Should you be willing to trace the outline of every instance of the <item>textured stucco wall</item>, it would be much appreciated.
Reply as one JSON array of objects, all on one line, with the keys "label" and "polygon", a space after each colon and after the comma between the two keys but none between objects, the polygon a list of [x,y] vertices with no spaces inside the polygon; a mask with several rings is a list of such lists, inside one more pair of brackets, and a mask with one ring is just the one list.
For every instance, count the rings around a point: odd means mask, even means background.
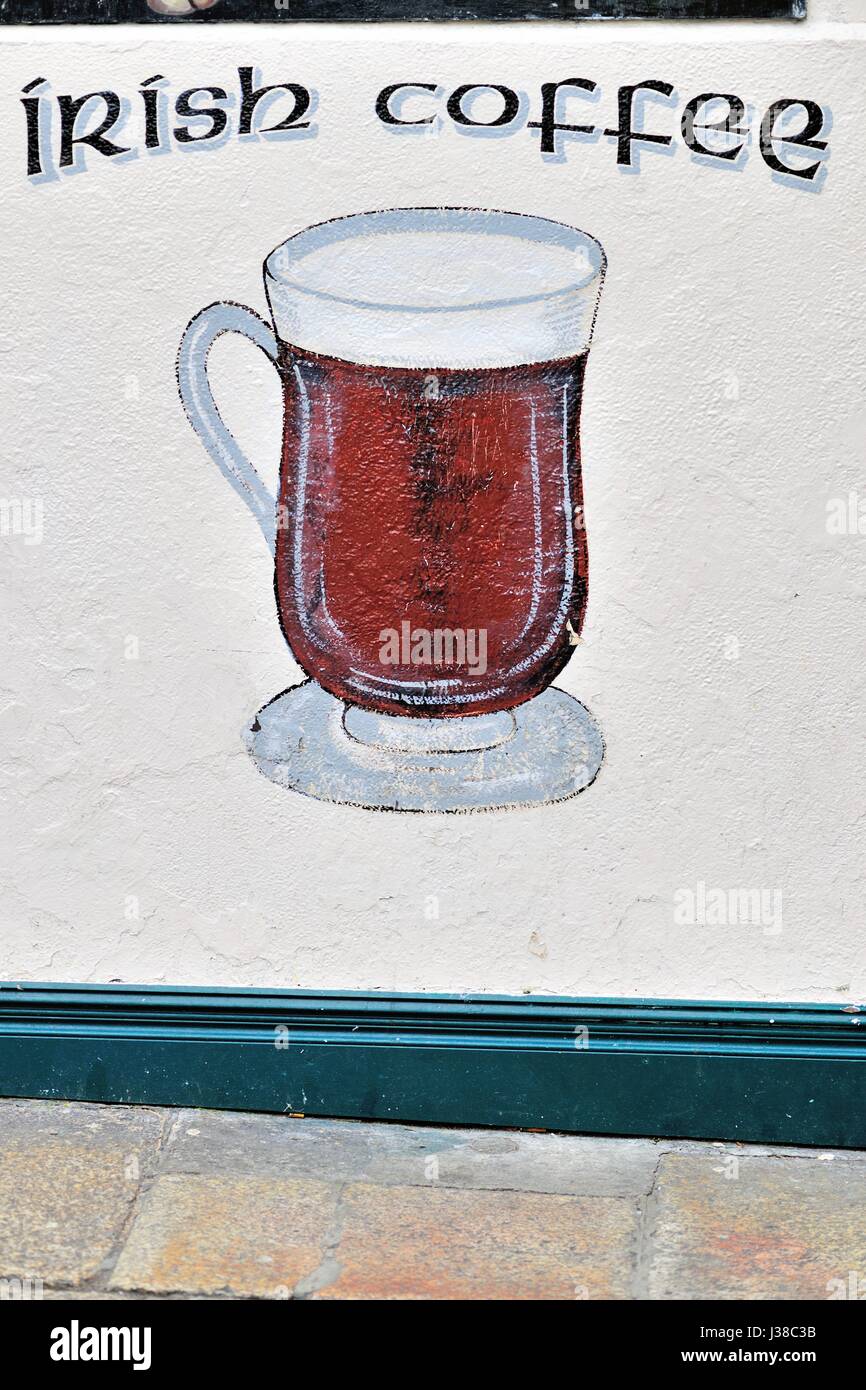
[{"label": "textured stucco wall", "polygon": [[[863,488],[863,78],[866,30],[866,3],[813,1],[805,24],[332,31],[241,30],[7,35],[0,48],[1,275],[2,497],[43,500],[42,544],[3,535],[2,775],[4,784],[2,974],[8,978],[797,999],[862,997],[866,983],[864,867],[866,535],[827,533],[827,502]],[[595,711],[608,745],[599,781],[577,800],[535,811],[434,818],[353,811],[292,796],[258,776],[238,737],[247,717],[298,674],[276,625],[270,561],[254,522],[205,456],[179,408],[173,365],[181,328],[200,306],[223,296],[264,309],[260,260],[281,238],[315,220],[375,206],[444,202],[506,207],[584,226],[606,245],[610,266],[587,377],[583,437],[591,589],[585,640],[559,682]],[[660,76],[687,98],[710,89],[740,93],[758,115],[777,96],[808,96],[833,110],[829,173],[819,193],[776,184],[754,147],[742,171],[700,167],[680,144],[672,158],[644,155],[638,177],[616,170],[612,141],[569,145],[564,162],[544,163],[528,132],[493,141],[442,130],[434,138],[398,139],[374,123],[371,100],[386,80],[501,81],[529,92],[574,70],[600,83],[602,115],[614,117],[618,85]],[[181,86],[227,82],[243,61],[260,62],[266,81],[299,80],[320,91],[315,140],[244,144],[119,164],[92,158],[88,172],[35,188],[25,180],[20,89],[38,75],[75,94],[109,85],[128,94],[157,71]],[[222,341],[214,351],[216,392],[238,437],[271,477],[278,457],[279,387],[267,363],[246,344]],[[687,924],[677,920],[678,893],[698,887],[761,891],[780,906],[771,923]],[[678,120],[658,109],[664,132]]]}]

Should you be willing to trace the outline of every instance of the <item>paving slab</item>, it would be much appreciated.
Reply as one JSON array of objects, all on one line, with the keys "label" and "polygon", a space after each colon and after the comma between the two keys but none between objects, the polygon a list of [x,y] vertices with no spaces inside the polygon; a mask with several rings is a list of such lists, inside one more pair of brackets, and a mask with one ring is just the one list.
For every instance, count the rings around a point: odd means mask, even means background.
[{"label": "paving slab", "polygon": [[240,1113],[106,1106],[54,1101],[0,1100],[0,1298],[42,1297],[54,1301],[81,1296],[89,1300],[285,1298],[332,1299],[786,1299],[859,1297],[866,1286],[866,1154],[689,1141],[622,1139],[497,1130],[466,1130]]},{"label": "paving slab", "polygon": [[311,1277],[323,1260],[334,1220],[338,1187],[326,1182],[238,1176],[169,1174],[158,1178],[144,1197],[108,1285],[112,1289],[161,1293],[184,1292],[194,1294],[226,1293],[244,1297],[287,1298],[304,1276]]},{"label": "paving slab", "polygon": [[185,1111],[174,1125],[160,1171],[196,1173],[228,1172],[240,1175],[326,1178],[336,1181],[367,1181],[384,1184],[454,1187],[595,1196],[638,1196],[649,1193],[661,1151],[653,1140],[592,1138],[498,1130],[466,1130],[223,1112]]},{"label": "paving slab", "polygon": [[699,1156],[668,1153],[661,1161],[651,1217],[647,1293],[652,1299],[713,1300],[749,1299],[772,1300],[827,1299],[850,1286],[852,1272],[862,1288],[866,1288],[866,1162],[827,1160],[827,1154],[801,1157],[754,1155],[739,1146]]},{"label": "paving slab", "polygon": [[102,1289],[98,1290],[58,1289],[45,1289],[41,1296],[44,1301],[67,1301],[72,1300],[76,1302],[89,1301],[133,1301],[137,1302],[158,1301],[206,1301],[213,1302],[236,1301],[232,1295],[202,1295],[183,1293],[166,1294],[124,1290]]},{"label": "paving slab", "polygon": [[155,1164],[165,1119],[158,1111],[49,1101],[14,1102],[0,1101],[0,1277],[41,1279],[44,1285],[77,1286],[95,1276],[119,1244],[141,1184]]},{"label": "paving slab", "polygon": [[628,1299],[636,1248],[639,1213],[637,1202],[612,1198],[583,1199],[557,1195],[354,1184],[344,1192],[339,1213],[339,1238],[323,1268],[323,1286],[311,1291],[313,1298],[415,1300],[525,1300]]}]

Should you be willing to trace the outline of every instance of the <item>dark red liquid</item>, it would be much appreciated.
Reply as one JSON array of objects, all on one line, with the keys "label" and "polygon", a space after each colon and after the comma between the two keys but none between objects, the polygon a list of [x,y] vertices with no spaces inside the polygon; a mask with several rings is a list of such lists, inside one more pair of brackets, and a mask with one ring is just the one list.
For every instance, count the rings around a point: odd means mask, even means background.
[{"label": "dark red liquid", "polygon": [[568,625],[580,632],[587,596],[587,565],[579,457],[579,414],[585,356],[538,365],[476,370],[372,367],[321,358],[284,346],[281,363],[285,394],[285,426],[278,519],[276,588],[283,631],[298,661],[323,687],[348,702],[392,713],[428,716],[477,714],[515,706],[545,688],[573,651]]}]

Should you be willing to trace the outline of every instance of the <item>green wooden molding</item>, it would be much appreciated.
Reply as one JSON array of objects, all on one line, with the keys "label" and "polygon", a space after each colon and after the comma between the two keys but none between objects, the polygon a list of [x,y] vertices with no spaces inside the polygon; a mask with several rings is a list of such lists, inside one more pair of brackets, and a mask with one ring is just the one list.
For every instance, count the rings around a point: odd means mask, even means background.
[{"label": "green wooden molding", "polygon": [[38,984],[0,985],[0,1094],[139,1104],[182,1105],[433,1123],[525,1127],[608,1134],[706,1138],[830,1146],[866,1145],[866,1006],[521,997]]}]

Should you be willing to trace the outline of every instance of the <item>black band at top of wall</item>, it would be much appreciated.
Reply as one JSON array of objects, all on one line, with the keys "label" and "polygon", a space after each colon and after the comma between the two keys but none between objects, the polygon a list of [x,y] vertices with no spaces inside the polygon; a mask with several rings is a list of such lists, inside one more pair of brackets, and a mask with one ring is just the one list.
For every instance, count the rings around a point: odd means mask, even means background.
[{"label": "black band at top of wall", "polygon": [[[522,21],[639,18],[662,18],[670,20],[804,18],[807,0],[0,0],[0,23],[14,24],[143,23],[160,22],[174,24],[234,22],[330,22],[516,20]],[[180,8],[184,13],[165,13]]]}]

